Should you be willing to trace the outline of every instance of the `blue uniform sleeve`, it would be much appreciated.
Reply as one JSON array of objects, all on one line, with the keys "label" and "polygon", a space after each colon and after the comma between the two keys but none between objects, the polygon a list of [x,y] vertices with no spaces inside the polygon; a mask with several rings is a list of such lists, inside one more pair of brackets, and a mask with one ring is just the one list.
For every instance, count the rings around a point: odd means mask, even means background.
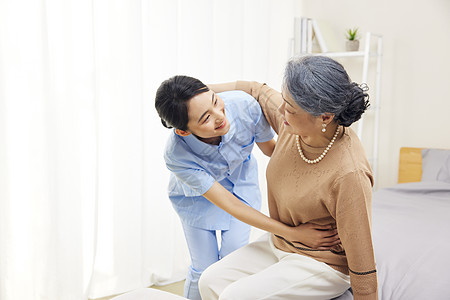
[{"label": "blue uniform sleeve", "polygon": [[248,109],[249,114],[253,121],[255,125],[255,142],[266,142],[272,139],[275,134],[272,128],[266,119],[258,102],[251,96],[246,93],[249,102]]}]

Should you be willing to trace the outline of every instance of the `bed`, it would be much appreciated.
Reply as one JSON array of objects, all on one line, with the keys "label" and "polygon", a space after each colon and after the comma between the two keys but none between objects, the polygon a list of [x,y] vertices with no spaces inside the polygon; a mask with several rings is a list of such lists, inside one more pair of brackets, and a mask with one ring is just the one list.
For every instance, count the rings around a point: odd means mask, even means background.
[{"label": "bed", "polygon": [[[373,196],[373,238],[379,287],[379,299],[386,300],[390,299],[399,300],[450,299],[450,150],[414,148],[401,148],[400,152],[398,182],[396,185],[376,191]],[[337,299],[342,300],[353,299],[348,291]]]},{"label": "bed", "polygon": [[[377,273],[379,285],[379,300],[422,300],[426,299],[435,300],[450,299],[450,150],[411,148],[400,148],[398,184],[388,188],[383,188],[373,193],[373,241],[377,266]],[[160,299],[185,299],[175,295],[151,289],[144,289],[117,297],[117,300]],[[350,290],[335,300],[348,300],[353,298]]]}]

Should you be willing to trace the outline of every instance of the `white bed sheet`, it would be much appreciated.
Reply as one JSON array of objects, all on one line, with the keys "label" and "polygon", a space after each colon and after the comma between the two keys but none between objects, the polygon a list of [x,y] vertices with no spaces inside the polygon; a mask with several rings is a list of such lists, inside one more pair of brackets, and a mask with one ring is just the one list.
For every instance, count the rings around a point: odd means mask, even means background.
[{"label": "white bed sheet", "polygon": [[391,188],[382,189],[374,193],[373,202],[373,241],[376,259],[380,299],[410,300],[435,299],[450,299],[450,183],[438,182],[419,182],[413,183],[399,184]]}]

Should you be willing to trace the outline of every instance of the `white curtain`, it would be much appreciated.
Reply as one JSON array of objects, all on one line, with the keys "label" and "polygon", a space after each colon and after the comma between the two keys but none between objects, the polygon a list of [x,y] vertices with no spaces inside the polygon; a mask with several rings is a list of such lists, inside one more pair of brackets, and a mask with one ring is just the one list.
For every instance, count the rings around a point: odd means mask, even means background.
[{"label": "white curtain", "polygon": [[[278,88],[285,61],[288,57],[293,28],[294,1],[258,0],[246,1],[172,0],[0,0],[0,300],[32,299],[85,299],[102,297],[156,284],[163,284],[183,279],[189,260],[180,224],[167,198],[166,189],[169,175],[162,158],[165,140],[169,131],[161,126],[153,105],[155,91],[162,81],[175,74],[185,74],[197,77],[206,83],[246,79],[265,81]],[[259,179],[264,183],[264,160]]]}]

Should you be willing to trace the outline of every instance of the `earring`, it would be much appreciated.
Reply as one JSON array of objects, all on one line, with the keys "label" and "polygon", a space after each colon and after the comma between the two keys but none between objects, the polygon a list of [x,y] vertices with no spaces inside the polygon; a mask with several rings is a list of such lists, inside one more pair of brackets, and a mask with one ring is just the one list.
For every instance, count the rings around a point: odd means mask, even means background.
[{"label": "earring", "polygon": [[326,131],[326,126],[327,126],[324,122],[322,125],[322,130],[321,130],[324,134]]}]

